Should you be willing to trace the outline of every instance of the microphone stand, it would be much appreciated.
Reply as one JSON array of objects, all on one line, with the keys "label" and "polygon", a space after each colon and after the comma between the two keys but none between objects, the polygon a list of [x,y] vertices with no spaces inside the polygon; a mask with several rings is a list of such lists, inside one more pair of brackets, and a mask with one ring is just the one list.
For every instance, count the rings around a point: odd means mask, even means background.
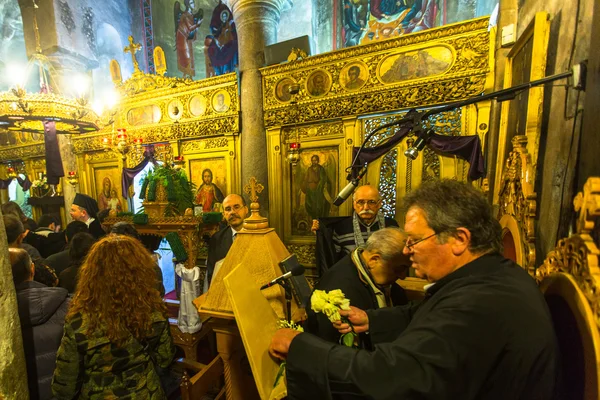
[{"label": "microphone stand", "polygon": [[291,323],[291,308],[292,294],[292,290],[290,285],[287,279],[281,280],[283,281],[278,282],[284,289],[285,293],[286,307],[287,319],[288,323]]},{"label": "microphone stand", "polygon": [[423,128],[421,124],[423,119],[425,119],[432,115],[452,110],[486,100],[495,99],[499,102],[514,99],[518,92],[537,86],[576,75],[578,80],[574,86],[575,89],[583,90],[585,85],[586,62],[577,64],[577,74],[573,70],[553,75],[505,89],[484,95],[474,97],[464,100],[450,103],[446,105],[425,111],[418,111],[414,108],[409,110],[405,117],[399,120],[382,125],[373,130],[368,134],[356,153],[352,162],[351,166],[346,169],[348,173],[347,180],[350,181],[354,179],[352,172],[355,169],[362,168],[358,175],[357,182],[366,174],[367,163],[361,166],[356,166],[360,154],[374,134],[382,130],[393,126],[404,125],[414,132],[418,134]]}]

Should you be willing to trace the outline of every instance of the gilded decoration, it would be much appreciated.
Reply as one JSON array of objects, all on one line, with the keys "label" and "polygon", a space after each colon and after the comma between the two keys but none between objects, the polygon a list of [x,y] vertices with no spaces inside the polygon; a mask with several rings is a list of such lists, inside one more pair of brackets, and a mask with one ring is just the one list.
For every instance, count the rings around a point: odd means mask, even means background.
[{"label": "gilded decoration", "polygon": [[595,177],[588,179],[583,189],[583,193],[579,193],[574,202],[575,210],[579,212],[579,222],[576,233],[567,238],[561,239],[555,249],[549,253],[544,262],[535,272],[535,277],[538,282],[542,282],[546,278],[559,273],[569,274],[573,277],[589,302],[595,317],[596,322],[600,327],[600,304],[597,291],[600,290],[600,271],[599,262],[600,252],[590,233],[596,228],[594,222],[600,215],[600,178]]},{"label": "gilded decoration", "polygon": [[0,147],[0,161],[16,160],[20,159],[24,159],[43,156],[45,155],[45,146],[42,142],[41,144],[30,145],[24,146],[4,147]]},{"label": "gilded decoration", "polygon": [[498,218],[503,228],[504,245],[506,254],[528,271],[532,273],[535,268],[535,235],[536,195],[533,184],[533,168],[530,155],[527,150],[527,136],[519,135],[512,138],[513,149],[506,161],[504,168],[499,198],[499,208]]},{"label": "gilded decoration", "polygon": [[[388,111],[455,101],[478,95],[484,91],[490,70],[490,42],[492,33],[488,32],[488,18],[482,18],[429,30],[363,46],[354,47],[327,54],[310,57],[291,63],[263,68],[263,93],[270,94],[264,97],[265,122],[266,126],[282,125],[377,112]],[[299,84],[300,90],[296,96],[297,104],[282,102],[276,89],[286,78]],[[297,106],[297,112],[292,111]]]},{"label": "gilded decoration", "polygon": [[398,149],[393,149],[384,156],[379,175],[379,183],[378,188],[380,193],[382,204],[381,208],[384,215],[388,217],[395,218],[396,210],[396,188],[397,176],[398,154]]},{"label": "gilded decoration", "polygon": [[225,136],[220,138],[209,139],[203,140],[189,141],[182,143],[182,151],[185,153],[192,153],[197,152],[203,150],[213,149],[224,148],[228,147],[229,141]]},{"label": "gilded decoration", "polygon": [[302,245],[290,244],[286,244],[288,251],[296,255],[299,263],[305,266],[316,266],[315,248],[315,244]]},{"label": "gilded decoration", "polygon": [[283,142],[295,141],[299,138],[311,138],[333,136],[344,136],[344,128],[341,122],[333,123],[305,126],[294,126],[283,128],[282,135]]}]

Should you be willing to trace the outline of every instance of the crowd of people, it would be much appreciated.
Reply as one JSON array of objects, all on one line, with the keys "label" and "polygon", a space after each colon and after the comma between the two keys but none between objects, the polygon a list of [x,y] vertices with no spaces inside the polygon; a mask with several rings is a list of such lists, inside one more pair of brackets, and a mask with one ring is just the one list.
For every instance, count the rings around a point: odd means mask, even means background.
[{"label": "crowd of people", "polygon": [[162,386],[163,372],[173,361],[175,350],[170,331],[166,307],[163,301],[164,291],[161,272],[150,246],[144,244],[134,225],[124,222],[114,224],[109,232],[103,231],[95,200],[87,196],[78,194],[71,209],[72,221],[61,231],[59,219],[53,215],[43,215],[37,223],[24,215],[16,202],[3,203],[2,210],[22,332],[30,399],[72,399],[141,398],[166,399]]},{"label": "crowd of people", "polygon": [[[353,195],[354,215],[335,220],[320,219],[312,225],[318,235],[317,244],[326,261],[315,290],[341,290],[350,300],[350,310],[338,310],[342,319],[333,322],[307,305],[303,332],[287,328],[276,330],[269,349],[271,356],[286,361],[286,377],[289,399],[554,399],[560,392],[560,358],[550,312],[541,291],[525,270],[502,256],[501,228],[485,198],[474,186],[452,180],[426,182],[404,198],[404,229],[381,215],[381,197],[374,187],[362,186]],[[77,198],[70,214],[76,219],[59,232],[59,222],[49,217],[40,218],[41,229],[16,210],[5,209],[4,221],[17,294],[32,398],[142,398],[165,399],[159,372],[173,361],[174,349],[164,303],[160,270],[133,225],[122,222],[112,226],[112,231],[99,236],[89,231],[97,216],[90,198]],[[248,211],[243,197],[232,193],[223,200],[225,227],[213,235],[209,242],[206,287],[218,276],[220,267],[242,226]],[[424,298],[410,301],[397,281],[405,278],[412,267],[416,276],[426,280]],[[356,334],[352,347],[340,345],[341,337],[351,331]]]}]

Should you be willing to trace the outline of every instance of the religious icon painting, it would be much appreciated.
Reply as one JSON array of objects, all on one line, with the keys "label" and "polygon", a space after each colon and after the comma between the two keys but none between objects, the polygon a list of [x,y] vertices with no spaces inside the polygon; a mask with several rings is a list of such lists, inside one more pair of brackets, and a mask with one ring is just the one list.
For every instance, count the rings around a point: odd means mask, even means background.
[{"label": "religious icon painting", "polygon": [[189,111],[192,116],[197,117],[201,116],[206,113],[207,105],[207,101],[205,97],[201,95],[195,95],[190,99],[189,104]]},{"label": "religious icon painting", "polygon": [[411,80],[431,77],[442,74],[449,70],[453,63],[454,57],[452,50],[445,46],[435,46],[407,52],[393,54],[386,57],[378,64],[378,76],[382,83],[393,83]]},{"label": "religious icon painting", "polygon": [[224,90],[218,90],[213,96],[211,102],[213,109],[218,113],[226,112],[230,109],[231,100],[230,96],[228,92]]},{"label": "religious icon painting", "polygon": [[291,100],[291,96],[290,89],[292,85],[296,85],[296,83],[292,78],[288,77],[284,77],[278,81],[276,85],[274,90],[275,96],[280,102],[288,102]]},{"label": "religious icon painting", "polygon": [[127,122],[132,126],[139,126],[152,124],[160,122],[161,116],[161,112],[160,108],[156,105],[146,105],[130,109],[127,114]]},{"label": "religious icon painting", "polygon": [[191,181],[196,185],[197,189],[195,196],[195,206],[201,206],[203,212],[222,211],[222,203],[224,198],[227,194],[227,172],[225,158],[196,159],[190,161]]},{"label": "religious icon painting", "polygon": [[123,202],[121,190],[121,178],[120,171],[117,165],[112,166],[94,168],[93,172],[95,196],[98,202],[99,210],[109,209],[118,212],[124,211],[123,206]]},{"label": "religious icon painting", "polygon": [[306,82],[306,87],[307,93],[311,96],[315,97],[319,97],[325,95],[330,91],[332,83],[331,76],[325,71],[320,69],[311,73],[308,78]]},{"label": "religious icon painting", "polygon": [[172,120],[180,120],[183,114],[183,104],[180,100],[176,99],[170,102],[167,107],[167,111],[169,116]]},{"label": "religious icon painting", "polygon": [[352,91],[359,90],[365,85],[369,78],[369,74],[367,66],[363,62],[359,61],[355,61],[347,64],[341,69],[339,79],[340,84],[345,90]]},{"label": "religious icon painting", "polygon": [[291,202],[292,206],[291,221],[291,227],[292,235],[305,236],[311,236],[312,221],[321,217],[337,216],[338,210],[333,204],[333,200],[338,191],[339,148],[336,146],[310,149],[303,149],[298,162],[292,175],[291,190]]}]

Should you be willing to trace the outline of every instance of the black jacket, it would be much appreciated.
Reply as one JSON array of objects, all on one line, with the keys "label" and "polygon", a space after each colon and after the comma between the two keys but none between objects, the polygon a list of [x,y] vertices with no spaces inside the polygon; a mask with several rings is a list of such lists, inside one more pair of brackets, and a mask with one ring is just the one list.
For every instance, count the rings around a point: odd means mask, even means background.
[{"label": "black jacket", "polygon": [[71,258],[69,255],[69,249],[64,250],[49,256],[46,260],[47,265],[54,269],[55,273],[60,277],[60,274],[70,266],[72,262]]},{"label": "black jacket", "polygon": [[21,325],[27,369],[30,399],[52,399],[51,384],[56,362],[56,354],[62,339],[65,316],[68,308],[69,301],[66,289],[55,287],[48,287],[38,282],[28,281],[16,286],[18,305],[18,309]]},{"label": "black jacket", "polygon": [[[322,276],[319,282],[314,289],[328,291],[339,289],[345,294],[346,298],[350,300],[350,304],[363,310],[375,309],[379,308],[376,296],[372,288],[367,282],[363,280],[350,255],[346,255]],[[310,301],[306,308],[307,314],[307,319],[303,325],[305,332],[311,333],[321,338],[334,343],[338,343],[340,335],[326,316],[321,313],[316,313],[311,310]],[[405,305],[408,301],[404,289],[394,283],[392,286],[390,296],[394,305]],[[361,335],[361,347],[370,348],[368,335]]]},{"label": "black jacket", "polygon": [[542,294],[531,277],[517,265],[496,253],[480,257],[440,280],[427,290],[426,298],[419,304],[368,311],[370,335],[375,348],[373,352],[352,349],[330,343],[305,333],[296,336],[291,344],[286,366],[289,399],[330,399],[351,394],[357,399],[507,400],[545,400],[553,398],[558,369],[558,349],[549,310]]},{"label": "black jacket", "polygon": [[228,226],[215,233],[210,239],[206,264],[207,268],[207,275],[208,283],[210,284],[213,274],[216,262],[225,258],[233,243],[232,232],[232,228]]}]

